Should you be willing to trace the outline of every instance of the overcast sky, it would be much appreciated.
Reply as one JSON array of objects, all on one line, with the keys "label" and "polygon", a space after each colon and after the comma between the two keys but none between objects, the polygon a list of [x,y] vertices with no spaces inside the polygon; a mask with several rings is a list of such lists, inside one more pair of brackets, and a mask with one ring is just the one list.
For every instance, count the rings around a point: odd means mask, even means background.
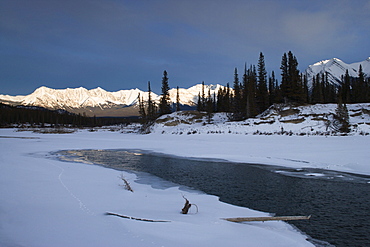
[{"label": "overcast sky", "polygon": [[0,94],[21,95],[29,94],[42,85],[53,88],[73,88],[82,86],[91,89],[99,86],[109,91],[136,88],[147,91],[147,82],[151,81],[153,91],[159,93],[164,69],[168,72],[170,87],[178,87],[186,88],[204,81],[208,84],[221,84],[232,83],[234,68],[238,68],[241,75],[245,63],[256,65],[260,51],[264,53],[266,66],[269,73],[273,70],[278,74],[282,55],[291,50],[298,60],[300,71],[306,70],[307,66],[321,60],[337,57],[347,63],[363,61],[370,56],[370,0],[278,0],[274,1],[252,0],[120,0],[0,0]]}]

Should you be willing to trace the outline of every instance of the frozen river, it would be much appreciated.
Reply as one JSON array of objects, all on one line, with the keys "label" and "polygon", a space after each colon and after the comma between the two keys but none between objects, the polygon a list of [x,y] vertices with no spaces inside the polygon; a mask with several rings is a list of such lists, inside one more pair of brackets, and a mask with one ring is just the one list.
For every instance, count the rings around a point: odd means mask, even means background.
[{"label": "frozen river", "polygon": [[[370,176],[359,175],[316,169],[296,169],[228,162],[217,160],[186,159],[136,150],[74,150],[60,152],[65,158],[75,161],[89,162],[120,170],[131,171],[139,173],[139,182],[146,183],[153,183],[153,186],[167,187],[180,185],[205,192],[205,193],[219,196],[221,201],[236,205],[272,213],[278,216],[285,215],[313,215],[309,221],[296,221],[290,222],[313,238],[313,242],[319,245],[332,244],[336,246],[370,246],[370,192]],[[159,177],[160,180],[146,174],[146,173]]]}]

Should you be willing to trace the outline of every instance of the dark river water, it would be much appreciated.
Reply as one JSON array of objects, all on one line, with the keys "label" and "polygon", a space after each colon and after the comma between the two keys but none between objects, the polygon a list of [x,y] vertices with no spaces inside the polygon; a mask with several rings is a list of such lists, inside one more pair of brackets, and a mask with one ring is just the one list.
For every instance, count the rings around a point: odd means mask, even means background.
[{"label": "dark river water", "polygon": [[65,160],[90,162],[119,170],[130,171],[138,173],[138,182],[147,183],[153,183],[153,177],[148,174],[154,175],[162,179],[155,182],[155,186],[166,187],[180,185],[217,196],[224,202],[257,210],[272,213],[278,216],[295,215],[312,215],[311,220],[293,221],[289,222],[311,237],[310,241],[319,246],[370,246],[370,176],[366,176],[316,169],[295,169],[251,164],[235,163],[217,160],[193,159],[188,159],[135,150],[74,150],[59,152],[59,157]]}]

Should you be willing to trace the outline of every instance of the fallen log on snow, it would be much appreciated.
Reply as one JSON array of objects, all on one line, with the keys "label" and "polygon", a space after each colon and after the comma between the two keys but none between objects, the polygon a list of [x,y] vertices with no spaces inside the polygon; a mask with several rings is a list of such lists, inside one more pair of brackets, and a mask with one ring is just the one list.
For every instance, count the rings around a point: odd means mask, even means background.
[{"label": "fallen log on snow", "polygon": [[311,215],[307,216],[284,216],[266,217],[245,217],[227,218],[222,218],[222,219],[233,222],[244,222],[259,221],[263,221],[261,222],[268,221],[280,221],[299,220],[307,220],[311,218]]},{"label": "fallen log on snow", "polygon": [[106,211],[105,215],[109,215],[116,216],[127,219],[142,221],[149,222],[169,222],[171,221],[161,220],[153,220],[149,219],[139,218],[128,216],[123,215],[115,213],[107,212]]}]

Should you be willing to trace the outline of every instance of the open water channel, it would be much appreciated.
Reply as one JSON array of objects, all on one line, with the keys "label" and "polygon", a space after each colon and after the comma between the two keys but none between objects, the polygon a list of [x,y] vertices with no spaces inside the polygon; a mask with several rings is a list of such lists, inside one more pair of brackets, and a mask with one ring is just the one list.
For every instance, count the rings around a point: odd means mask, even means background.
[{"label": "open water channel", "polygon": [[202,159],[188,159],[137,150],[72,150],[59,152],[59,158],[71,161],[88,162],[115,169],[138,173],[138,182],[145,183],[150,183],[161,188],[182,185],[185,189],[189,188],[199,190],[219,197],[224,202],[261,211],[273,213],[277,216],[296,215],[312,215],[311,220],[295,221],[289,222],[314,239],[309,240],[318,246],[370,246],[370,176],[365,176],[339,172],[316,169],[294,169],[253,164],[235,163],[220,160]]}]

